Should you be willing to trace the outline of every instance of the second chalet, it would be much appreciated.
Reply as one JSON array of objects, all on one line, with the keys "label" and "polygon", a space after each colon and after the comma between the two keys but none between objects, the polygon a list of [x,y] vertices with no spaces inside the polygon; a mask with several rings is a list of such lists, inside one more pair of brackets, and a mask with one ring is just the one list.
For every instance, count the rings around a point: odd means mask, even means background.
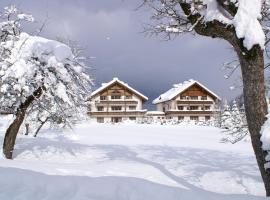
[{"label": "second chalet", "polygon": [[96,121],[100,123],[109,122],[116,123],[121,122],[125,120],[137,120],[143,117],[147,110],[143,110],[143,103],[147,101],[148,98],[122,81],[121,82],[118,78],[114,78],[113,80],[107,83],[103,83],[102,86],[93,92],[89,100],[90,101],[89,112],[90,117],[96,119]]},{"label": "second chalet", "polygon": [[211,120],[214,116],[217,110],[217,104],[221,99],[213,92],[197,81],[190,79],[192,80],[186,81],[183,83],[173,85],[173,87],[163,94],[156,98],[153,102],[156,106],[158,111],[164,112],[167,119],[171,119],[180,121],[183,120],[189,120],[204,121]]}]

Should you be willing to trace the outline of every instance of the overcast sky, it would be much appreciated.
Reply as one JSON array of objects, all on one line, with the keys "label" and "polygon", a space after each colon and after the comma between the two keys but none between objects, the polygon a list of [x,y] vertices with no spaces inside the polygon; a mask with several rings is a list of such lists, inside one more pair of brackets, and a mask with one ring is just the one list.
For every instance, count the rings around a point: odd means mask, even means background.
[{"label": "overcast sky", "polygon": [[[225,80],[223,77],[225,73],[222,69],[222,63],[232,60],[235,56],[229,45],[220,40],[215,40],[203,37],[191,35],[180,36],[172,41],[162,41],[161,37],[146,37],[142,32],[144,23],[150,23],[149,16],[150,11],[147,9],[142,9],[135,11],[136,7],[140,4],[141,0],[10,0],[2,0],[0,4],[2,7],[11,4],[15,4],[21,9],[28,13],[32,13],[36,20],[34,27],[37,28],[47,19],[46,26],[41,35],[53,39],[58,36],[68,38],[76,41],[85,48],[85,55],[92,57],[91,62],[92,70],[91,72],[95,78],[96,88],[100,83],[109,81],[114,77],[118,77],[149,97],[151,100],[163,92],[170,88],[172,84],[182,82],[189,79],[195,79],[201,82],[220,96],[229,99],[233,98],[239,91],[232,91],[228,88],[236,81],[238,74],[229,80]],[[28,27],[26,31],[34,32],[33,27]]]}]

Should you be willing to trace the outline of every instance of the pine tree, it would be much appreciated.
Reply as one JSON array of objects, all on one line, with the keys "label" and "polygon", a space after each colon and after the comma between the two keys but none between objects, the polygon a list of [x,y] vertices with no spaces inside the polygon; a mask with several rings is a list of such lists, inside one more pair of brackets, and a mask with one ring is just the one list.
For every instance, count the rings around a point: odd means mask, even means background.
[{"label": "pine tree", "polygon": [[[240,111],[236,101],[233,101],[232,110],[231,108],[230,115],[230,120],[226,120],[227,123],[225,128],[228,130],[224,131],[225,135],[222,139],[223,142],[228,142],[235,143],[245,138],[249,133],[246,121],[245,114],[246,113],[240,112]],[[227,115],[229,118],[228,111],[227,111],[223,113],[226,113],[225,116]]]},{"label": "pine tree", "polygon": [[221,128],[225,129],[229,129],[230,128],[232,124],[231,111],[230,106],[226,104],[224,107],[223,114],[222,112],[221,119]]}]

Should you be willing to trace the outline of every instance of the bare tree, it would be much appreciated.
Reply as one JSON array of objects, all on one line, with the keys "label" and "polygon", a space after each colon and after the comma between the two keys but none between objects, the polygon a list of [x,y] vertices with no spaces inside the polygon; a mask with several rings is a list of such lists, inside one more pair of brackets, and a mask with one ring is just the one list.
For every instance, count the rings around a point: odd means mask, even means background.
[{"label": "bare tree", "polygon": [[[242,0],[213,0],[209,1],[205,0],[144,0],[143,5],[148,6],[153,9],[153,14],[151,18],[154,22],[145,28],[147,32],[153,34],[161,34],[168,39],[184,33],[189,33],[194,32],[200,35],[215,38],[222,39],[228,42],[233,48],[237,55],[241,70],[243,82],[243,90],[245,106],[245,110],[253,147],[262,178],[265,186],[267,196],[270,196],[270,170],[264,167],[267,162],[265,158],[267,151],[262,149],[262,144],[260,140],[261,135],[260,130],[266,119],[267,107],[265,96],[264,71],[265,65],[264,52],[265,45],[267,46],[270,40],[269,33],[269,4],[268,0],[259,1],[251,0],[243,2]],[[250,12],[243,12],[246,8]],[[265,53],[268,54],[268,49]]]}]

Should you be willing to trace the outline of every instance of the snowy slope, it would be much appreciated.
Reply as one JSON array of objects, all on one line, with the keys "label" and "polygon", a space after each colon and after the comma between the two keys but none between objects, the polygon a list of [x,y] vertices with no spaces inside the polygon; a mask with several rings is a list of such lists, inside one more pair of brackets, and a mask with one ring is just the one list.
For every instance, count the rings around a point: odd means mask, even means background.
[{"label": "snowy slope", "polygon": [[[145,200],[208,199],[222,199],[226,200],[237,199],[263,199],[264,191],[250,144],[245,141],[235,145],[220,143],[221,133],[219,129],[208,127],[145,125],[128,124],[116,125],[103,125],[85,122],[72,131],[59,132],[43,131],[38,138],[20,135],[16,147],[14,160],[10,161],[0,158],[0,200],[7,200],[18,199],[22,200],[37,199],[52,200],[84,199],[99,200]],[[2,144],[4,127],[1,127],[0,140]]]}]

